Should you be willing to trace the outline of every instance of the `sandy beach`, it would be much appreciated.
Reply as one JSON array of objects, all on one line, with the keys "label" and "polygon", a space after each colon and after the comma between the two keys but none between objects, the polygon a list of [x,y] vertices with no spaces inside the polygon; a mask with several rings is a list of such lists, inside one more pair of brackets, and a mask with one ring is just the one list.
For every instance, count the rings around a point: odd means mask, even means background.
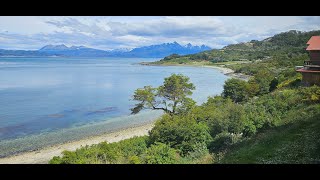
[{"label": "sandy beach", "polygon": [[60,156],[62,151],[66,150],[73,151],[82,146],[88,145],[97,144],[104,141],[111,142],[115,142],[130,138],[136,136],[140,136],[147,135],[149,130],[151,130],[154,124],[152,123],[143,125],[129,128],[110,133],[103,134],[98,136],[89,137],[78,141],[69,142],[64,144],[60,144],[44,148],[36,151],[28,152],[23,153],[8,157],[0,158],[0,164],[47,164],[50,159],[55,156]]},{"label": "sandy beach", "polygon": [[200,66],[202,67],[211,68],[218,69],[221,73],[226,74],[234,73],[235,72],[231,69],[223,67],[217,66]]},{"label": "sandy beach", "polygon": [[217,66],[203,66],[201,67],[212,68],[217,69],[222,73],[226,75],[231,77],[236,78],[247,81],[249,80],[251,76],[240,73],[235,73],[234,70],[228,68]]}]

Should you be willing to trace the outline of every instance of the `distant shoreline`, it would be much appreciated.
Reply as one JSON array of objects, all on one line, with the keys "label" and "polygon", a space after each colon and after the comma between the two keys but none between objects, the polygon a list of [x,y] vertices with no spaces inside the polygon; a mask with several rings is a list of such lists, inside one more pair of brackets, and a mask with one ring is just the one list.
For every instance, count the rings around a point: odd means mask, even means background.
[{"label": "distant shoreline", "polygon": [[243,80],[248,81],[251,76],[240,73],[235,73],[232,69],[224,67],[212,65],[199,65],[181,64],[152,64],[148,62],[141,62],[140,65],[153,66],[175,66],[192,67],[198,67],[211,68],[219,70],[222,73],[227,76]]},{"label": "distant shoreline", "polygon": [[65,57],[63,56],[19,56],[11,55],[13,56],[8,55],[6,56],[0,56],[0,58],[12,58],[10,57],[15,58],[39,58],[54,57]]},{"label": "distant shoreline", "polygon": [[148,132],[154,127],[154,122],[149,123],[133,127],[123,129],[113,132],[109,133],[105,133],[100,135],[88,137],[83,139],[70,142],[46,147],[36,151],[20,153],[15,155],[2,158],[0,158],[0,164],[46,164],[55,156],[60,156],[63,150],[73,151],[82,146],[97,144],[106,141],[110,143],[113,142],[117,142],[122,140],[131,138],[135,136],[141,136],[148,135]]}]

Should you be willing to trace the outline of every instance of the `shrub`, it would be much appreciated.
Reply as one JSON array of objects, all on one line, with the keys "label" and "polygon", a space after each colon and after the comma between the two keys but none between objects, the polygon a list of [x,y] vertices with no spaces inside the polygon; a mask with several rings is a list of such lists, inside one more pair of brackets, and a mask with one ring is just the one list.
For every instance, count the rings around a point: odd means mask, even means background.
[{"label": "shrub", "polygon": [[301,89],[301,93],[303,97],[303,101],[307,103],[319,103],[320,101],[320,87],[315,85],[311,86],[313,87],[303,88]]},{"label": "shrub", "polygon": [[129,163],[132,164],[141,164],[141,162],[138,156],[134,155],[132,156],[130,156],[129,159]]},{"label": "shrub", "polygon": [[242,134],[236,134],[225,132],[218,134],[213,140],[209,147],[212,152],[217,152],[222,151],[226,149],[230,146],[238,142],[240,142],[242,138]]},{"label": "shrub", "polygon": [[211,141],[211,137],[209,133],[209,127],[203,123],[198,123],[193,119],[186,116],[180,116],[176,115],[174,116],[164,115],[161,119],[157,121],[154,128],[150,132],[150,139],[151,143],[159,142],[164,143],[180,151],[182,155],[186,155],[189,151],[190,152],[194,150],[194,144],[198,143],[202,143],[207,144]]},{"label": "shrub", "polygon": [[176,150],[167,145],[162,143],[157,142],[153,145],[151,145],[151,147],[147,149],[145,157],[147,159],[145,160],[147,164],[171,164],[175,163],[178,158]]}]

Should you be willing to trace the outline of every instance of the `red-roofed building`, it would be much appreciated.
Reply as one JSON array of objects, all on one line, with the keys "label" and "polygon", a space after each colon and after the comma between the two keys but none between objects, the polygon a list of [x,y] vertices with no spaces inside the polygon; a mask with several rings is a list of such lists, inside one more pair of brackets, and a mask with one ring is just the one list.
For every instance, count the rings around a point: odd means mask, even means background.
[{"label": "red-roofed building", "polygon": [[320,36],[312,36],[308,42],[307,41],[308,46],[306,50],[309,51],[310,59],[311,60],[306,60],[303,67],[296,70],[298,72],[302,73],[303,79],[302,78],[302,83],[307,86],[313,85],[315,84],[320,86]]}]

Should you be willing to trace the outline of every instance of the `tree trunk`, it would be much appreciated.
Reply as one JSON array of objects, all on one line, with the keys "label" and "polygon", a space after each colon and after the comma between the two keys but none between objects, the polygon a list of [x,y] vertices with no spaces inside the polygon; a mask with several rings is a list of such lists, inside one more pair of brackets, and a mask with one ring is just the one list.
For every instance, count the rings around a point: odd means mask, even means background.
[{"label": "tree trunk", "polygon": [[174,101],[173,107],[172,114],[175,114],[176,108],[178,102],[176,101]]}]

